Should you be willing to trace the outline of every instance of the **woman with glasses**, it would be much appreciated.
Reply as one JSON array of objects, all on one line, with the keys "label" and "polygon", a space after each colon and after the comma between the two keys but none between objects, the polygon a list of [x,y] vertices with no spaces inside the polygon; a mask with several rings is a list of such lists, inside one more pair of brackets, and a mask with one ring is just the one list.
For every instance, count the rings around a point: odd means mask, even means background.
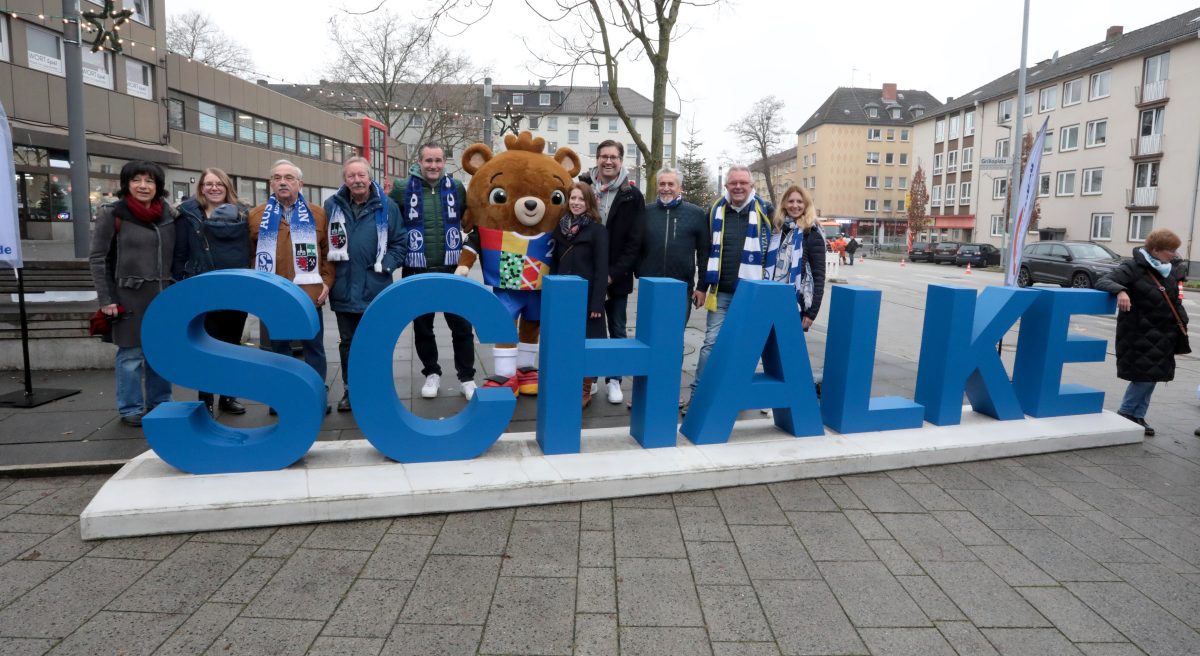
[{"label": "woman with glasses", "polygon": [[[195,196],[185,200],[178,206],[179,218],[177,226],[172,272],[177,280],[219,269],[247,268],[251,260],[248,215],[248,208],[239,201],[230,179],[222,169],[206,168],[200,177]],[[238,311],[224,310],[208,313],[205,318],[206,329],[215,339],[232,344],[240,344],[247,313]],[[246,410],[235,397],[220,396],[218,407],[223,412],[235,415],[245,414]],[[198,396],[205,404],[210,414],[214,411],[213,393],[201,391]]]},{"label": "woman with glasses", "polygon": [[1188,317],[1182,299],[1187,267],[1179,258],[1177,251],[1181,244],[1180,237],[1168,229],[1159,229],[1151,232],[1146,238],[1143,246],[1135,249],[1132,257],[1096,282],[1095,288],[1115,295],[1118,309],[1115,345],[1118,377],[1129,382],[1118,414],[1143,427],[1145,436],[1153,436],[1156,431],[1144,420],[1156,383],[1172,381],[1175,373],[1175,355],[1190,352],[1187,334]]},{"label": "woman with glasses", "polygon": [[100,207],[96,212],[92,235],[89,262],[101,312],[112,319],[112,341],[118,347],[115,360],[116,400],[121,422],[131,426],[141,426],[143,414],[162,403],[171,401],[171,383],[157,374],[145,360],[141,346],[141,323],[146,310],[157,295],[172,283],[172,253],[175,243],[176,211],[166,203],[165,175],[160,165],[147,161],[130,161],[121,168],[118,201]]}]

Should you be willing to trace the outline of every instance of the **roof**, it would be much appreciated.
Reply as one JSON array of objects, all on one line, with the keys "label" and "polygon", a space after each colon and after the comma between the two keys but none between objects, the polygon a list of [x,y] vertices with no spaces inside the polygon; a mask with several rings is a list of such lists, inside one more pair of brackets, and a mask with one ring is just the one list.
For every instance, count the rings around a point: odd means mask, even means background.
[{"label": "roof", "polygon": [[[824,124],[881,125],[905,125],[911,122],[914,107],[922,109],[926,114],[940,108],[941,104],[933,95],[925,91],[908,89],[897,90],[896,103],[891,103],[883,100],[881,88],[838,87],[801,127],[796,133],[799,134]],[[893,119],[888,108],[898,105],[902,110],[900,119]],[[867,108],[870,104],[880,109],[877,118],[871,118],[867,112]]]},{"label": "roof", "polygon": [[[1072,76],[1086,70],[1099,68],[1111,63],[1139,55],[1184,38],[1194,39],[1200,27],[1200,7],[1148,26],[1114,38],[1096,43],[1053,60],[1045,60],[1027,69],[1027,91],[1043,86],[1046,82]],[[940,115],[981,102],[1015,94],[1018,86],[1018,68],[949,102],[937,110]],[[924,116],[912,122],[919,122],[932,118],[932,114],[927,112]]]},{"label": "roof", "polygon": [[[603,87],[576,87],[553,85],[497,85],[493,86],[493,96],[500,95],[499,108],[511,100],[513,92],[527,95],[525,104],[514,106],[514,110],[539,115],[555,113],[594,116],[618,116],[617,112]],[[370,95],[365,90],[368,84],[321,81],[315,84],[268,84],[264,86],[288,96],[327,110],[348,111],[362,109],[365,105],[359,98]],[[453,84],[437,85],[431,94],[429,87],[405,84],[398,85],[393,101],[403,108],[407,105],[434,105],[441,110],[455,105],[463,111],[473,113],[478,112],[483,90],[482,84]],[[618,96],[629,116],[651,116],[653,108],[651,100],[629,88],[618,87]],[[536,104],[540,93],[552,93],[551,105],[545,106]],[[668,118],[677,118],[680,114],[666,109],[663,114]]]},{"label": "roof", "polygon": [[[797,147],[794,146],[788,149],[769,156],[766,161],[768,167],[773,167],[781,163],[796,159],[797,155]],[[762,164],[764,160],[759,159],[748,166],[753,171],[760,171],[763,169]]]}]

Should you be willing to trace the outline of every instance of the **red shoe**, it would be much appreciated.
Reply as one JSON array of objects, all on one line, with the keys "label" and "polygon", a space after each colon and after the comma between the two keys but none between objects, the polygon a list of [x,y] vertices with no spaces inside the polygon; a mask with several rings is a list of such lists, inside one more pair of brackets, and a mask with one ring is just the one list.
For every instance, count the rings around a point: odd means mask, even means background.
[{"label": "red shoe", "polygon": [[509,377],[499,376],[493,376],[486,378],[482,386],[484,388],[510,388],[514,396],[518,396],[519,389],[518,386],[518,375]]},{"label": "red shoe", "polygon": [[537,368],[531,367],[523,367],[518,369],[516,377],[518,381],[518,388],[521,395],[538,395],[538,372]]}]

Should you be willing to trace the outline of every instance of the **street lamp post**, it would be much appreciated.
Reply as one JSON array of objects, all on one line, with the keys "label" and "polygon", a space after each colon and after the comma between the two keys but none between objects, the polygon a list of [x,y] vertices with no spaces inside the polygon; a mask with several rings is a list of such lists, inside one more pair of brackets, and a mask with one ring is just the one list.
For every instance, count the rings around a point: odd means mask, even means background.
[{"label": "street lamp post", "polygon": [[87,257],[90,249],[90,207],[85,119],[83,112],[83,100],[82,61],[79,5],[78,0],[63,0],[62,5],[64,20],[64,45],[69,146],[71,193],[71,215],[74,243],[74,254],[77,259]]},{"label": "street lamp post", "polygon": [[485,77],[483,89],[483,143],[491,150],[493,142],[493,129],[492,96],[493,90],[491,77]]}]

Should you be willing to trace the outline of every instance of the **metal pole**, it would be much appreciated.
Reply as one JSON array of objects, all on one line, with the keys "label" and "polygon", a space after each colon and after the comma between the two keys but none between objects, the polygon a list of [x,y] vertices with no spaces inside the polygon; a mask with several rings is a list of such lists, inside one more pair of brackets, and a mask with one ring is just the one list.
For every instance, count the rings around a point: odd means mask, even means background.
[{"label": "metal pole", "polygon": [[483,143],[491,150],[493,145],[493,127],[492,98],[493,90],[491,77],[484,77],[483,98]]},{"label": "metal pole", "polygon": [[1007,280],[1011,274],[1012,260],[1011,250],[1015,239],[1014,229],[1021,182],[1021,151],[1023,143],[1023,118],[1026,88],[1026,72],[1029,19],[1029,0],[1024,0],[1024,7],[1021,51],[1016,104],[1016,112],[1014,128],[1010,135],[1010,154],[1013,160],[1011,176],[1007,191],[1009,206],[1002,257],[1005,263],[1005,276]]},{"label": "metal pole", "polygon": [[89,194],[88,165],[85,124],[83,109],[84,98],[78,0],[62,0],[63,17],[68,21],[64,25],[64,47],[66,78],[67,112],[69,132],[69,145],[71,193],[71,214],[74,242],[74,254],[76,258],[88,257],[90,242],[90,222],[91,216]]},{"label": "metal pole", "polygon": [[1191,275],[1192,250],[1195,233],[1197,214],[1197,203],[1200,196],[1200,142],[1198,142],[1196,171],[1191,202],[1190,220],[1189,224],[1186,257],[1188,268],[1188,274]]},{"label": "metal pole", "polygon": [[28,326],[25,293],[22,271],[18,269],[14,269],[18,284],[18,300],[24,375],[24,393],[26,397],[32,396],[33,392],[31,373],[31,367],[29,351],[29,343]]}]

